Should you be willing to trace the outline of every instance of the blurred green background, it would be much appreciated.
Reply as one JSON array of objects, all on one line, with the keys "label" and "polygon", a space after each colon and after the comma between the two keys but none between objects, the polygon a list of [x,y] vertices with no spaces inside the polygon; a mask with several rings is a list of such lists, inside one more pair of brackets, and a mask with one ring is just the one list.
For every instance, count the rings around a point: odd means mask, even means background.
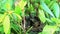
[{"label": "blurred green background", "polygon": [[0,0],[0,34],[60,34],[60,0]]}]

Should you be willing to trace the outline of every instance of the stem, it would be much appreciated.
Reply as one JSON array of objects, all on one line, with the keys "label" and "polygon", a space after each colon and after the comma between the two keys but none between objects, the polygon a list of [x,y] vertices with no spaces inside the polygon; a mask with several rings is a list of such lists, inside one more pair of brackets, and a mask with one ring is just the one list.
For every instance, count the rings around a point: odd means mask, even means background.
[{"label": "stem", "polygon": [[25,18],[25,11],[23,9],[23,24],[24,22],[23,26],[24,34],[26,34],[26,30],[25,27],[26,29],[25,25],[26,27],[25,23],[26,25]]},{"label": "stem", "polygon": [[25,25],[25,17],[23,18],[24,20],[24,34],[26,34]]}]

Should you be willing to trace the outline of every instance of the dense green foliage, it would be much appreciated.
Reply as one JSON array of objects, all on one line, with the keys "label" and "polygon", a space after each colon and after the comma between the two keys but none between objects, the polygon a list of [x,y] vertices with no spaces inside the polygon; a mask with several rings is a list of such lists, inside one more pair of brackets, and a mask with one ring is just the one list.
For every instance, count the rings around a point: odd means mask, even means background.
[{"label": "dense green foliage", "polygon": [[[59,34],[60,31],[60,3],[59,0],[0,0],[0,34]],[[38,32],[37,30],[39,30]],[[40,30],[40,29],[42,29]],[[41,30],[43,30],[41,31]],[[29,24],[30,23],[30,24]],[[33,32],[32,32],[33,31]]]}]

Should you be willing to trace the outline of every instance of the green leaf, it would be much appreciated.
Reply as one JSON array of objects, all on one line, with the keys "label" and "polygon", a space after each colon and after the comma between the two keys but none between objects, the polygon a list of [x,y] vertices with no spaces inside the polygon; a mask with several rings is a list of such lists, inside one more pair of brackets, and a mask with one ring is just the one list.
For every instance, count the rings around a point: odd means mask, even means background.
[{"label": "green leaf", "polygon": [[28,34],[27,32],[26,34]]},{"label": "green leaf", "polygon": [[3,34],[4,32],[3,26],[0,26],[0,34]]},{"label": "green leaf", "polygon": [[8,15],[7,14],[3,22],[3,26],[5,34],[10,34],[10,19]]},{"label": "green leaf", "polygon": [[41,4],[43,10],[48,13],[53,17],[54,17],[54,15],[45,3],[41,0],[40,0],[40,4]]},{"label": "green leaf", "polygon": [[51,22],[52,22],[50,19],[46,18],[46,21]]},{"label": "green leaf", "polygon": [[60,14],[59,10],[59,6],[57,2],[55,2],[52,6],[52,8],[56,17],[59,18],[59,12]]},{"label": "green leaf", "polygon": [[56,1],[51,1],[49,5],[48,6],[50,9],[51,7],[54,3]]},{"label": "green leaf", "polygon": [[52,21],[56,23],[56,25],[60,27],[60,19],[56,18],[51,18]]},{"label": "green leaf", "polygon": [[0,14],[0,22],[2,22],[2,20],[3,14]]},{"label": "green leaf", "polygon": [[48,18],[50,18],[50,15],[46,12],[45,11],[45,16]]},{"label": "green leaf", "polygon": [[21,30],[18,29],[20,29],[18,25],[13,23],[11,23],[11,28],[13,28],[15,32],[19,33],[17,32]]},{"label": "green leaf", "polygon": [[22,15],[22,11],[20,7],[19,9],[19,6],[15,6],[15,13],[21,15]]},{"label": "green leaf", "polygon": [[19,6],[21,9],[25,9],[24,8],[27,3],[27,1],[22,0],[20,1],[19,2]]},{"label": "green leaf", "polygon": [[24,10],[24,8],[27,3],[26,1],[22,0],[17,3],[19,4],[16,4],[15,9],[15,13],[22,15],[22,10]]},{"label": "green leaf", "polygon": [[46,25],[41,33],[38,34],[54,34],[54,32],[55,32],[57,27],[55,26]]},{"label": "green leaf", "polygon": [[44,14],[43,10],[39,10],[39,17],[42,22],[45,23],[46,19],[45,15]]},{"label": "green leaf", "polygon": [[1,23],[4,19],[7,13],[3,13],[5,14],[0,14],[0,21]]},{"label": "green leaf", "polygon": [[13,5],[13,0],[6,0],[4,6],[5,10],[11,10]]},{"label": "green leaf", "polygon": [[4,5],[6,1],[7,0],[0,0],[0,13],[4,13],[5,12],[5,8]]},{"label": "green leaf", "polygon": [[28,9],[32,12],[34,9],[33,5],[31,3]]},{"label": "green leaf", "polygon": [[51,0],[45,0],[45,2],[47,5],[50,4]]}]

